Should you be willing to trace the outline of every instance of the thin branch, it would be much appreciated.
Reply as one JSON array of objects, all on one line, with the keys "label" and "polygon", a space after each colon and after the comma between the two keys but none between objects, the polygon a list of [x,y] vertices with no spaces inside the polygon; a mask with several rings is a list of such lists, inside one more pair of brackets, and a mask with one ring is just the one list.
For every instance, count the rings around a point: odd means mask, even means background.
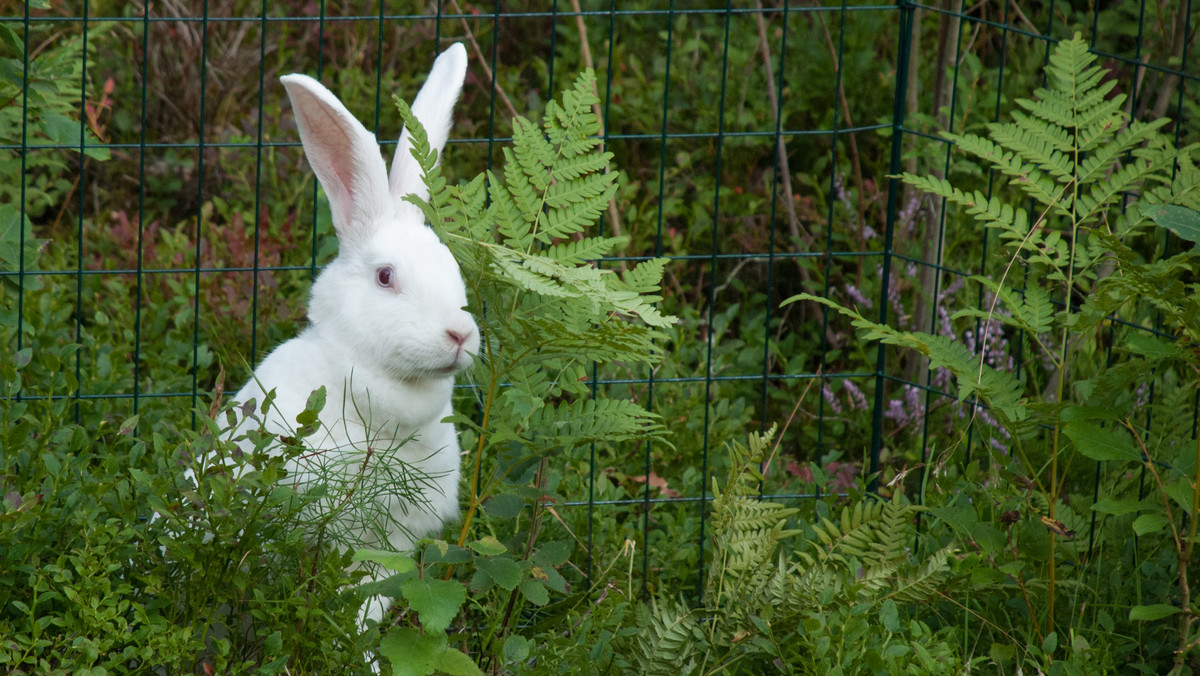
[{"label": "thin branch", "polygon": [[[477,60],[483,69],[487,79],[492,83],[495,91],[512,117],[516,117],[518,112],[496,78],[471,29],[470,25],[465,18],[459,17]],[[455,12],[460,15],[464,14],[457,0],[450,0]]]},{"label": "thin branch", "polygon": [[[777,133],[776,140],[777,149],[785,207],[788,218],[788,231],[793,240],[801,239],[801,234],[792,189],[789,163],[785,139],[782,133]],[[754,14],[758,32],[766,79],[768,101],[777,132],[781,131],[781,122],[779,118],[779,106],[774,73],[765,22],[762,11]],[[812,245],[812,239],[806,231],[803,241],[808,245]],[[756,9],[762,10],[761,0],[755,0]]]}]

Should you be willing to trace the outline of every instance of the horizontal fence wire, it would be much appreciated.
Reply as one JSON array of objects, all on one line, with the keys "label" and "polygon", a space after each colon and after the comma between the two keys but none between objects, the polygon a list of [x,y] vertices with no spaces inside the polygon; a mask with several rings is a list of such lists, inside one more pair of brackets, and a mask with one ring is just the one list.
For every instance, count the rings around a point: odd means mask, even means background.
[{"label": "horizontal fence wire", "polygon": [[[564,505],[578,511],[590,545],[613,544],[612,524],[640,545],[643,590],[662,574],[684,589],[703,588],[708,488],[729,467],[722,446],[777,424],[786,428],[765,498],[807,500],[821,492],[794,489],[808,462],[855,478],[882,477],[890,464],[926,465],[947,440],[946,427],[973,402],[959,403],[952,387],[891,348],[859,346],[851,326],[816,308],[778,304],[802,290],[857,305],[872,319],[938,332],[940,314],[955,301],[984,306],[984,292],[964,280],[993,271],[990,238],[938,206],[915,200],[893,176],[907,168],[954,170],[954,148],[938,134],[1002,119],[1039,68],[1054,42],[1082,29],[1100,58],[1143,107],[1152,106],[1138,87],[1175,78],[1171,133],[1180,147],[1196,140],[1196,57],[1148,47],[1140,17],[1136,36],[1101,23],[1098,4],[1090,16],[1047,1],[1028,6],[903,3],[743,6],[727,3],[589,3],[581,12],[535,3],[410,3],[412,10],[333,15],[326,4],[227,2],[167,12],[153,3],[120,11],[103,3],[69,3],[0,19],[22,41],[19,131],[0,138],[11,193],[0,204],[18,219],[0,277],[16,294],[12,355],[24,350],[27,331],[45,331],[45,294],[70,296],[69,339],[81,345],[70,365],[79,389],[68,396],[29,381],[16,396],[31,401],[73,398],[107,420],[138,412],[149,429],[165,420],[178,427],[211,397],[221,369],[240,384],[264,353],[303,328],[307,286],[332,253],[324,205],[303,156],[277,75],[306,72],[329,84],[389,150],[400,128],[391,93],[411,99],[435,53],[462,39],[471,53],[470,73],[445,159],[451,181],[493,167],[512,134],[505,102],[532,116],[583,66],[581,43],[596,57],[605,140],[627,185],[620,195],[620,223],[600,222],[601,232],[621,227],[632,243],[602,267],[666,257],[665,305],[683,320],[657,372],[591,371],[594,396],[637,398],[676,430],[675,451],[650,443],[589,449],[574,461],[588,473],[587,495],[567,495]],[[26,134],[38,77],[58,82],[70,104],[41,115],[76,122],[74,133]],[[929,41],[947,24],[958,29],[947,41],[949,72],[939,77],[913,37]],[[77,64],[43,64],[34,54],[61,40],[78,40]],[[933,110],[932,82],[950,78],[943,110]],[[958,462],[997,438],[974,432]],[[1108,330],[1159,330],[1114,317]],[[1128,1],[1122,11],[1144,18],[1147,7]],[[665,540],[668,521],[687,541]],[[900,488],[922,494],[923,477]]]}]

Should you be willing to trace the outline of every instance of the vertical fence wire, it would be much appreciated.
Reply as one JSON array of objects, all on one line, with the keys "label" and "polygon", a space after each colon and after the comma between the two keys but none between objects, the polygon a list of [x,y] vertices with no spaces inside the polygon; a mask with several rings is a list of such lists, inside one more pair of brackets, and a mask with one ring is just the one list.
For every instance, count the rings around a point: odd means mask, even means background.
[{"label": "vertical fence wire", "polygon": [[[887,201],[880,290],[878,322],[886,325],[888,321],[888,290],[891,282],[896,214],[900,191],[899,181],[895,176],[901,173],[904,135],[900,132],[904,125],[907,95],[907,77],[914,6],[906,0],[902,0],[899,6],[898,42],[895,90],[893,94],[892,125],[893,129],[889,170],[890,174]],[[883,441],[884,392],[887,381],[886,365],[887,355],[886,345],[880,343],[876,352],[874,410],[869,453],[868,491],[875,492],[878,488],[877,473]]]},{"label": "vertical fence wire", "polygon": [[[253,204],[254,211],[253,230],[251,308],[251,317],[257,317],[259,304],[260,248],[262,233],[262,184],[264,176],[262,169],[263,151],[264,100],[266,87],[265,66],[268,27],[267,18],[267,0],[261,0],[259,28],[260,32],[258,76],[258,88],[255,145],[255,180]],[[257,365],[258,337],[258,321],[251,321],[250,354],[244,355],[252,371]]]},{"label": "vertical fence wire", "polygon": [[[698,505],[700,523],[697,549],[703,553],[706,537],[705,528],[706,524],[710,446],[709,433],[712,417],[713,391],[713,345],[714,337],[713,322],[715,310],[718,255],[720,251],[718,235],[720,206],[722,153],[724,146],[727,78],[729,57],[731,15],[728,10],[732,8],[731,1],[726,6],[721,53],[721,75],[718,102],[719,107],[715,145],[715,170],[716,185],[713,194],[713,213],[711,229],[711,247],[708,267],[710,280],[706,316],[708,328],[706,338],[704,382],[705,386],[704,403],[703,444],[701,449],[700,498]],[[701,598],[704,592],[705,570],[704,560],[702,555],[698,560],[696,597]]]},{"label": "vertical fence wire", "polygon": [[[25,282],[26,268],[25,253],[26,249],[27,191],[27,165],[29,112],[28,107],[30,60],[29,46],[30,26],[29,3],[25,3],[23,16],[21,106],[22,113],[20,128],[20,163],[19,194],[18,219],[17,282],[16,352],[18,356],[23,351]],[[16,396],[18,401],[22,398],[22,390],[18,388]]]},{"label": "vertical fence wire", "polygon": [[[666,16],[666,31],[664,51],[664,70],[662,92],[661,124],[659,128],[658,138],[660,146],[657,169],[658,183],[654,246],[654,256],[663,256],[663,246],[665,174],[667,164],[668,128],[675,18],[675,1],[670,0]],[[642,514],[641,593],[643,597],[648,596],[650,561],[649,548],[651,501],[650,485],[648,480],[642,490]],[[643,475],[649,477],[652,470],[652,441],[646,441],[643,445]],[[654,395],[655,377],[653,370],[648,374],[647,393],[647,410],[654,411]]]},{"label": "vertical fence wire", "polygon": [[[79,171],[79,184],[76,253],[77,260],[75,280],[75,324],[74,339],[76,344],[81,343],[83,331],[83,283],[85,194],[83,187],[86,183],[86,173],[87,163],[81,159]],[[87,98],[89,3],[85,0],[83,7],[81,20],[83,48],[81,58],[79,110],[85,113],[87,106]],[[75,380],[80,393],[84,392],[84,384],[82,378],[82,353],[77,349],[73,356]],[[85,157],[86,139],[86,114],[80,114],[79,119],[79,153],[81,158]],[[81,421],[80,400],[77,396],[72,407],[74,420],[77,425]]]},{"label": "vertical fence wire", "polygon": [[200,99],[198,120],[196,208],[193,284],[194,298],[192,359],[191,428],[195,428],[197,424],[197,406],[199,397],[201,294],[202,245],[206,231],[204,227],[204,182],[206,163],[205,142],[208,78],[209,1],[204,0],[201,26]]}]

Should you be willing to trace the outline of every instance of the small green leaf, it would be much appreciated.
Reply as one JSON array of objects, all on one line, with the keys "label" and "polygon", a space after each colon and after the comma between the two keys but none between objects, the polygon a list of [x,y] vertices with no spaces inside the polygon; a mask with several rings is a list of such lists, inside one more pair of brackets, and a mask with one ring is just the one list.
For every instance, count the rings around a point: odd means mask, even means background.
[{"label": "small green leaf", "polygon": [[1100,513],[1118,516],[1138,511],[1143,511],[1153,507],[1148,501],[1129,499],[1102,498],[1092,505],[1092,510]]},{"label": "small green leaf", "polygon": [[488,499],[484,506],[485,511],[491,516],[502,519],[511,519],[517,516],[522,510],[525,504],[525,500],[519,496],[509,493],[504,493],[495,495]]},{"label": "small green leaf", "polygon": [[479,558],[476,564],[479,571],[484,572],[498,585],[509,591],[515,589],[521,580],[522,572],[518,563],[508,557],[500,557],[496,558]]},{"label": "small green leaf", "polygon": [[469,656],[456,649],[448,648],[438,657],[435,666],[438,672],[454,676],[482,676],[483,673]]},{"label": "small green leaf", "polygon": [[0,42],[6,47],[14,53],[19,54],[24,54],[24,48],[22,40],[6,25],[0,25]]},{"label": "small green leaf", "polygon": [[536,605],[546,605],[549,601],[549,595],[545,586],[540,582],[530,579],[525,579],[520,582],[520,589],[523,596],[528,600]]},{"label": "small green leaf", "polygon": [[322,385],[312,392],[309,396],[306,402],[306,410],[320,412],[324,407],[326,403],[326,388]]},{"label": "small green leaf", "polygon": [[1163,491],[1190,515],[1193,508],[1193,488],[1191,482],[1183,476],[1163,486]]},{"label": "small green leaf", "polygon": [[1099,461],[1118,460],[1141,461],[1141,454],[1134,446],[1126,430],[1114,427],[1104,428],[1086,421],[1073,421],[1064,426],[1064,431],[1075,444],[1080,453],[1091,459]]},{"label": "small green leaf", "polygon": [[1150,621],[1159,619],[1173,615],[1182,612],[1180,608],[1164,604],[1152,604],[1154,605],[1136,606],[1131,608],[1129,616],[1130,620]]},{"label": "small green leaf", "polygon": [[119,429],[119,435],[127,436],[135,432],[138,426],[139,418],[137,414],[126,419],[121,425]]},{"label": "small green leaf", "polygon": [[479,540],[469,543],[471,549],[480,554],[486,556],[493,556],[501,554],[507,551],[507,548],[493,536],[485,536]]},{"label": "small green leaf", "polygon": [[406,573],[416,569],[416,563],[410,556],[401,553],[370,549],[359,549],[354,552],[352,561],[357,562],[366,561],[379,564],[390,570],[399,573]]},{"label": "small green leaf", "polygon": [[282,636],[280,631],[276,631],[267,637],[264,643],[265,652],[267,656],[279,655],[283,651]]},{"label": "small green leaf", "polygon": [[1043,653],[1047,655],[1052,655],[1057,647],[1057,636],[1056,632],[1052,632],[1046,636],[1041,645]]},{"label": "small green leaf", "polygon": [[1172,205],[1155,205],[1144,208],[1144,213],[1162,227],[1166,228],[1184,240],[1194,243],[1200,242],[1200,212],[1195,211],[1184,207]]},{"label": "small green leaf", "polygon": [[543,565],[543,567],[558,566],[564,564],[568,559],[572,548],[572,543],[564,540],[560,540],[540,544],[537,550],[534,554],[534,559]]},{"label": "small green leaf", "polygon": [[401,586],[404,597],[418,614],[425,631],[444,632],[456,615],[466,598],[465,589],[461,583],[451,580],[411,578]]},{"label": "small green leaf", "polygon": [[894,600],[888,599],[883,602],[879,612],[880,620],[885,630],[889,632],[896,633],[901,630],[898,614],[898,610]]},{"label": "small green leaf", "polygon": [[1016,577],[1019,572],[1025,568],[1027,562],[1020,560],[1005,562],[997,567],[997,569],[1006,575],[1012,576]]},{"label": "small green leaf", "polygon": [[466,548],[442,542],[440,547],[435,541],[435,546],[427,547],[424,553],[424,560],[428,563],[441,563],[456,564],[467,563],[473,559],[471,552]]},{"label": "small green leaf", "polygon": [[530,642],[522,636],[513,634],[509,636],[505,641],[503,645],[503,654],[505,661],[509,663],[522,662],[529,656],[530,650]]},{"label": "small green leaf", "polygon": [[1150,335],[1141,333],[1133,333],[1125,338],[1125,347],[1133,353],[1151,360],[1174,359],[1185,359],[1189,356],[1187,352],[1179,347],[1176,343],[1164,341]]},{"label": "small green leaf", "polygon": [[408,627],[399,627],[392,630],[380,640],[379,653],[390,661],[394,676],[427,676],[435,671],[438,659],[447,648],[446,643],[447,639],[444,633],[420,633]]},{"label": "small green leaf", "polygon": [[50,452],[44,452],[41,456],[47,471],[51,476],[58,476],[62,470],[62,466],[60,461],[56,455]]},{"label": "small green leaf", "polygon": [[1135,519],[1132,525],[1134,532],[1140,536],[1159,531],[1167,525],[1169,521],[1165,515],[1158,513],[1147,513],[1140,516]]}]

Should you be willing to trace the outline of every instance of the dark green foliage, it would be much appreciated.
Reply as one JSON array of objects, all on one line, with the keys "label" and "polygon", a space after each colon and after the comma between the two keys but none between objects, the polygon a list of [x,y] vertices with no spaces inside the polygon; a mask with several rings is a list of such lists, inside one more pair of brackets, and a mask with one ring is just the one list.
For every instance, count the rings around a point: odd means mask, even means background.
[{"label": "dark green foliage", "polygon": [[[478,429],[480,500],[464,540],[430,544],[386,593],[400,599],[385,638],[333,639],[330,662],[360,663],[368,642],[387,655],[424,647],[423,670],[456,648],[497,673],[635,673],[645,654],[683,674],[707,639],[712,532],[701,496],[734,467],[724,443],[795,415],[761,484],[762,493],[853,493],[873,431],[874,394],[884,403],[879,486],[927,503],[913,560],[956,546],[949,598],[829,605],[794,628],[739,615],[750,630],[731,669],[769,670],[934,673],[947,663],[983,673],[1164,673],[1173,666],[1184,620],[1179,541],[1191,541],[1194,452],[1194,257],[1142,216],[1196,213],[1195,171],[1184,155],[1177,170],[1139,183],[1168,128],[1137,121],[1102,130],[1074,168],[1065,109],[1004,111],[1040,84],[1048,37],[1084,28],[1106,71],[1085,103],[1100,119],[1173,117],[1177,143],[1193,142],[1200,109],[1192,82],[1172,75],[1192,52],[1186,3],[988,6],[810,8],[769,2],[758,12],[709,2],[669,15],[661,2],[582,3],[583,14],[528,3],[500,10],[468,0],[366,10],[343,3],[146,3],[89,2],[86,30],[80,4],[33,1],[27,26],[10,2],[1,78],[13,94],[24,52],[32,56],[30,101],[1,96],[8,195],[27,180],[26,222],[15,199],[0,205],[0,332],[21,375],[3,405],[34,414],[40,426],[18,426],[4,452],[43,447],[60,427],[93,475],[137,466],[157,483],[172,478],[115,450],[158,434],[164,454],[187,441],[193,410],[221,380],[244,382],[257,354],[299,331],[308,282],[337,246],[274,76],[294,70],[321,76],[386,143],[399,125],[386,96],[415,91],[428,56],[451,39],[479,43],[445,163],[447,177],[489,166],[511,205],[499,215],[515,253],[458,250],[518,297],[500,306],[513,335],[540,337],[539,351],[507,355],[508,338],[492,342],[505,376],[487,430],[474,391],[464,389],[457,407]],[[755,528],[721,525],[740,539],[721,551],[764,576],[807,555],[839,577],[856,559],[837,536],[826,560],[817,528],[878,538],[880,505],[835,497],[759,502],[757,485],[736,506]],[[566,75],[583,69],[586,42],[596,63],[606,149],[622,172],[598,173],[599,160],[560,160],[552,177],[536,156],[557,147],[543,127],[509,122],[502,94],[533,118]],[[559,309],[595,293],[610,312],[629,317],[607,284],[621,278],[663,299],[653,309],[682,321],[656,330],[654,365],[621,360],[646,345],[645,325],[595,341]],[[129,605],[125,614],[71,610],[106,630],[79,641],[101,659],[150,645],[217,663],[221,642],[171,648],[177,628]],[[290,673],[345,671],[305,657],[302,633],[282,625],[267,635],[230,640],[221,673],[257,670],[282,649]],[[106,545],[72,549],[83,572],[150,558],[120,546],[149,526],[119,514],[112,534],[84,509],[56,543],[88,526]],[[237,509],[209,513],[227,537],[257,523],[245,510],[271,501],[249,486],[240,494],[214,472],[204,490]],[[340,558],[327,558],[327,584],[307,598],[263,575],[263,590],[327,608],[352,633]],[[603,194],[616,184],[614,208],[582,238],[537,238],[582,220],[563,200]],[[953,193],[945,219],[938,203],[883,181],[895,139],[910,180]],[[113,575],[89,577],[98,609],[138,596]],[[947,335],[921,336],[919,304],[959,309]],[[876,344],[856,340],[850,322],[873,321],[885,302],[892,326],[858,324],[890,346],[878,380]],[[778,307],[778,300],[804,291],[857,306],[848,321],[811,302]],[[1014,363],[981,362],[961,340],[974,324],[976,343],[1001,344]],[[769,662],[773,639],[799,634],[804,658]],[[945,364],[928,397],[909,397],[926,360]],[[635,279],[658,256],[673,257],[660,291]],[[618,273],[578,280],[570,270],[609,252],[630,257],[594,265]],[[1051,499],[1049,429],[1059,424],[1058,500]],[[1048,562],[1056,562],[1056,631],[1046,631]],[[511,135],[530,143],[508,165],[529,167],[511,178],[500,140]],[[782,510],[791,510],[779,548],[757,547]],[[1073,248],[1066,210],[1093,213]],[[594,173],[570,190],[537,188],[571,181],[570,161]],[[1052,65],[1066,73],[1088,59],[1077,45]],[[962,132],[960,149],[949,155],[936,135],[945,128]],[[902,127],[891,126],[901,82],[910,95]],[[487,211],[493,188],[483,176],[471,210]],[[12,125],[28,105],[28,149]],[[215,555],[238,562],[250,552],[233,544]],[[164,487],[163,504],[200,511]],[[430,630],[457,609],[445,641]],[[1097,209],[1120,182],[1137,188]],[[895,253],[890,280],[875,262]],[[104,163],[94,142],[118,144]],[[895,236],[886,250],[883,227],[895,217]],[[441,19],[410,17],[437,4]],[[250,554],[247,575],[270,563]],[[137,412],[136,434],[118,433]],[[1063,90],[1056,74],[1042,88]]]},{"label": "dark green foliage", "polygon": [[[307,499],[276,487],[284,460],[259,453],[244,457],[211,419],[203,429],[138,439],[136,417],[97,431],[70,423],[70,399],[52,400],[12,401],[0,408],[3,504],[0,515],[0,665],[13,674],[124,673],[280,673],[287,666],[295,671],[320,671],[360,661],[362,648],[354,637],[355,597],[339,591],[348,581],[344,557],[320,553],[305,536],[298,511]],[[56,348],[36,335],[27,360],[0,363],[0,382],[11,395],[27,367],[60,365],[76,348]],[[195,487],[181,476],[184,469],[203,456],[214,458]]]},{"label": "dark green foliage", "polygon": [[[93,130],[81,117],[84,42],[78,35],[67,38],[29,60],[26,70],[26,35],[17,33],[7,25],[0,24],[0,128],[0,143],[14,147],[48,145],[73,146],[87,157],[102,161],[110,158],[109,149],[100,147]],[[27,218],[37,218],[50,208],[57,208],[73,189],[70,177],[71,165],[78,160],[63,151],[22,153],[5,150],[0,155],[0,208],[4,213],[20,210],[24,198],[24,213]],[[23,84],[27,77],[32,84],[27,98]],[[96,42],[90,42],[86,47],[94,57]],[[102,38],[103,29],[98,29],[93,38]]]},{"label": "dark green foliage", "polygon": [[[1008,178],[1007,191],[966,191],[937,176],[902,175],[903,181],[939,196],[997,234],[1008,258],[997,278],[971,278],[990,294],[988,303],[953,315],[989,325],[1001,324],[1030,351],[1020,371],[994,367],[954,338],[882,326],[833,301],[805,294],[789,300],[815,300],[849,317],[863,338],[916,350],[954,377],[960,398],[980,401],[1011,439],[1012,458],[995,451],[956,479],[929,481],[938,491],[949,491],[933,514],[975,545],[973,597],[989,617],[1005,606],[1022,617],[1019,637],[996,637],[990,656],[1001,663],[1059,664],[1064,669],[1113,668],[1113,659],[1157,671],[1169,664],[1180,674],[1196,644],[1193,618],[1187,610],[1198,589],[1186,571],[1195,565],[1195,513],[1200,486],[1192,421],[1200,360],[1189,346],[1200,342],[1196,253],[1192,247],[1171,256],[1145,238],[1154,219],[1170,214],[1177,233],[1194,236],[1181,221],[1197,205],[1200,177],[1186,149],[1177,150],[1158,132],[1168,121],[1132,122],[1085,42],[1078,35],[1055,46],[1046,69],[1048,86],[1035,90],[1033,99],[1020,99],[1012,122],[988,124],[988,135],[944,134],[957,148]],[[1177,640],[1143,644],[1079,634],[1064,642],[1062,632],[1085,606],[1104,604],[1101,626],[1121,625],[1120,636],[1153,633],[1174,625]],[[1158,548],[1170,548],[1174,560],[1160,560],[1152,594],[1131,596],[1123,586],[1093,587],[1091,574],[1134,577]],[[1122,498],[1134,490],[1120,478],[1139,465],[1157,500]],[[1117,517],[1100,525],[1100,542],[1085,546],[1078,538],[1089,529],[1089,511]],[[1102,482],[1113,499],[1089,505],[1080,494],[1094,482]],[[1172,586],[1182,606],[1142,601],[1164,598],[1164,586]],[[1107,367],[1095,364],[1104,340],[1114,343]],[[1089,566],[1087,556],[1114,549],[1121,552]],[[1023,655],[1004,645],[1013,640],[1027,643]],[[1104,651],[1091,648],[1089,638],[1106,643]],[[1137,550],[1126,549],[1131,536],[1139,537]],[[1002,602],[1019,591],[1021,604]],[[977,507],[964,502],[963,494],[978,498]],[[1152,386],[1156,397],[1139,401]],[[1177,420],[1164,429],[1162,418]]]},{"label": "dark green foliage", "polygon": [[922,604],[945,593],[950,576],[951,546],[915,558],[908,552],[917,534],[913,518],[921,509],[898,500],[887,502],[861,497],[842,507],[838,521],[819,517],[802,528],[787,528],[800,511],[758,496],[762,478],[760,469],[769,454],[775,430],[765,435],[751,435],[748,446],[728,445],[733,469],[723,492],[714,480],[712,559],[703,606],[696,609],[667,598],[638,611],[638,636],[629,640],[627,658],[639,672],[683,674],[728,673],[851,673],[866,669],[880,673],[958,673],[965,667],[944,642],[954,636],[953,630],[934,632],[919,619],[902,617],[905,604]]}]

